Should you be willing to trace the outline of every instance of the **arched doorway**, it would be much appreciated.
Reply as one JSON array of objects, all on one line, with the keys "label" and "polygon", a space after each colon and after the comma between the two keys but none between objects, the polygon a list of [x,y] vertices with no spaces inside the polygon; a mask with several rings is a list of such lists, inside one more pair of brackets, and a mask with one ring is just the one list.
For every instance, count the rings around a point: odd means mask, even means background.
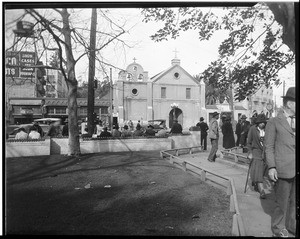
[{"label": "arched doorway", "polygon": [[182,110],[178,108],[175,108],[173,109],[169,112],[169,127],[171,128],[173,125],[173,121],[176,119],[179,121],[177,122],[183,126],[183,114]]}]

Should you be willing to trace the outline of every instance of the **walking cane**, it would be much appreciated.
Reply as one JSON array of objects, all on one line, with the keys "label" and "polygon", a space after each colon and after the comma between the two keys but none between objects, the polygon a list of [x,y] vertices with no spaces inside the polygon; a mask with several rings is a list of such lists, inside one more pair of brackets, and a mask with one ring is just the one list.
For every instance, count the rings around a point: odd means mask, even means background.
[{"label": "walking cane", "polygon": [[247,175],[246,182],[245,186],[244,193],[246,193],[247,185],[249,176],[250,170],[253,160],[253,158],[250,162]]}]

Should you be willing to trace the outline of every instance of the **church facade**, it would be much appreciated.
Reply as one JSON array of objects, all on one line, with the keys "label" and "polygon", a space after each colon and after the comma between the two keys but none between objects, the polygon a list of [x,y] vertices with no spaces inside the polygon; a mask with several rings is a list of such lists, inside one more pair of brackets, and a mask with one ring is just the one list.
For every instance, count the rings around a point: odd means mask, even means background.
[{"label": "church facade", "polygon": [[206,119],[205,98],[205,84],[197,81],[186,71],[180,66],[180,60],[175,57],[171,62],[171,66],[167,69],[150,78],[147,71],[145,71],[141,65],[135,62],[129,64],[125,71],[120,72],[117,80],[113,86],[113,109],[114,123],[118,122],[121,125],[130,120],[136,123],[139,119],[143,124],[147,124],[149,120],[154,120],[161,119],[166,121],[166,126],[171,128],[175,118],[184,128],[188,128],[196,124],[202,115]]}]

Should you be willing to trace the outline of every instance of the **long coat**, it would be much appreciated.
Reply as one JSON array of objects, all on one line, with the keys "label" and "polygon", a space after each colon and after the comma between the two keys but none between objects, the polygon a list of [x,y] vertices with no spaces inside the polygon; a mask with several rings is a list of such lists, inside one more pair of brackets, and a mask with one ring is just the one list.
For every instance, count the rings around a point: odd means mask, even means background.
[{"label": "long coat", "polygon": [[247,147],[249,151],[249,153],[252,153],[253,158],[262,160],[264,157],[264,150],[263,146],[260,142],[259,130],[258,130],[256,125],[252,125],[249,130],[247,138]]},{"label": "long coat", "polygon": [[223,142],[223,146],[226,150],[227,149],[235,147],[235,142],[234,135],[231,122],[225,121],[222,126]]},{"label": "long coat", "polygon": [[295,177],[296,170],[295,169],[296,163],[295,140],[295,134],[288,122],[284,113],[280,112],[276,117],[270,118],[266,126],[265,141],[266,160],[269,168],[277,167],[276,168],[279,178],[291,178]]},{"label": "long coat", "polygon": [[247,137],[249,130],[250,126],[250,122],[248,121],[244,121],[246,122],[242,122],[241,125],[241,133],[240,144],[244,146],[246,146],[247,141]]}]

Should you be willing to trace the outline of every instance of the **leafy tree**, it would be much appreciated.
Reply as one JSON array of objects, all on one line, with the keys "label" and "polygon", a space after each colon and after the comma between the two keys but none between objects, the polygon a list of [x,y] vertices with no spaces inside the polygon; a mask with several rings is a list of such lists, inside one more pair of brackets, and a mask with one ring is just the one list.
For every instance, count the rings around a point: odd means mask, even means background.
[{"label": "leafy tree", "polygon": [[[278,74],[279,70],[294,62],[295,58],[294,53],[284,48],[282,27],[277,23],[272,12],[265,3],[259,3],[255,5],[247,7],[236,7],[217,9],[217,14],[210,8],[187,7],[171,8],[146,8],[141,11],[144,16],[143,21],[148,22],[150,21],[163,22],[165,25],[154,34],[150,36],[152,40],[159,42],[171,38],[175,39],[179,36],[181,32],[193,30],[198,31],[200,41],[209,40],[216,31],[223,30],[229,32],[228,36],[221,44],[218,49],[219,55],[218,59],[214,61],[200,74],[208,86],[218,89],[219,94],[225,94],[227,90],[234,86],[235,92],[234,98],[239,101],[243,100],[254,92],[259,86],[259,80],[263,79],[267,88],[272,84],[279,84]],[[294,25],[289,22],[289,29],[293,29]]]}]

